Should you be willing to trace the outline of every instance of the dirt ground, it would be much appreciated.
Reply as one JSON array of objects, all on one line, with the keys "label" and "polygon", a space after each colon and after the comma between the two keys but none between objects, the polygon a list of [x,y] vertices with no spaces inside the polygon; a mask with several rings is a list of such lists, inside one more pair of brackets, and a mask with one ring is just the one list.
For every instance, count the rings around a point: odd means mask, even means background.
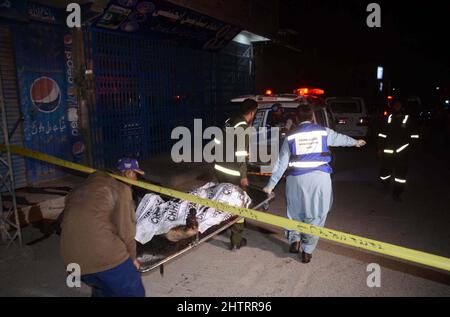
[{"label": "dirt ground", "polygon": [[[279,296],[450,296],[450,273],[440,271],[321,240],[310,264],[301,264],[297,256],[287,253],[287,245],[280,230],[271,234],[261,231],[250,223],[245,235],[248,239],[248,246],[235,252],[228,251],[229,232],[224,233],[166,265],[163,277],[158,270],[143,275],[147,296],[266,296],[270,297]],[[450,187],[448,181],[450,173],[449,168],[435,169],[447,162],[449,158],[436,156],[423,149],[412,157],[408,186],[404,194],[403,202],[394,202],[391,196],[379,188],[377,182],[377,164],[375,150],[370,147],[364,150],[343,149],[336,152],[336,170],[333,178],[334,204],[327,221],[326,227],[443,256],[450,257],[450,234],[448,230],[450,222]],[[48,239],[31,247],[0,249],[0,296],[90,296],[90,289],[84,285],[80,288],[69,289],[65,284],[66,275],[59,253],[59,237],[54,235]],[[381,288],[368,288],[366,281],[368,276],[367,267],[371,262],[381,265]],[[269,206],[272,213],[285,216],[284,182],[276,188],[277,199]],[[23,232],[25,243],[40,236],[39,231],[29,225]],[[205,181],[189,177],[183,185],[187,188]]]}]

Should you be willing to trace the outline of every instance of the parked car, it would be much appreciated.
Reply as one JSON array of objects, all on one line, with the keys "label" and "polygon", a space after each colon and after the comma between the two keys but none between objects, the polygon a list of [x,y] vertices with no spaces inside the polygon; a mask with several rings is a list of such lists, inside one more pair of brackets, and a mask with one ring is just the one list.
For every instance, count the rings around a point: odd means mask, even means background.
[{"label": "parked car", "polygon": [[[323,97],[323,90],[301,88],[303,89],[297,89],[295,94],[281,94],[249,95],[236,98],[231,100],[232,103],[240,103],[247,99],[252,99],[258,102],[258,109],[254,120],[252,126],[256,128],[258,134],[257,138],[252,138],[257,142],[259,147],[264,146],[268,147],[266,153],[270,153],[270,147],[273,142],[279,142],[280,148],[287,134],[298,126],[296,113],[298,107],[302,104],[308,104],[312,106],[314,111],[314,122],[324,127],[334,128],[334,121],[330,110],[327,106]],[[266,173],[271,172],[271,167],[265,162],[249,162],[251,169],[257,172]],[[271,135],[270,130],[273,127],[280,127],[279,139],[274,139],[277,137]],[[261,140],[267,140],[263,145]],[[267,130],[260,129],[267,128]]]},{"label": "parked car", "polygon": [[353,137],[362,138],[367,138],[369,133],[369,124],[370,120],[366,106],[363,99],[358,97],[331,97],[326,99],[326,103],[330,108],[335,119],[335,130],[340,133]]}]

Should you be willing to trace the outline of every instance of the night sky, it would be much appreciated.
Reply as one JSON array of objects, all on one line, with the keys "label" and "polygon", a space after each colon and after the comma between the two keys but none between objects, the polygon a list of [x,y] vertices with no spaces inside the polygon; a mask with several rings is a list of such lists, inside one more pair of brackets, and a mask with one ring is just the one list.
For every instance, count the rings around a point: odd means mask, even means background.
[{"label": "night sky", "polygon": [[[368,14],[366,10],[367,4],[375,1],[337,0],[281,0],[280,28],[293,30],[299,33],[294,38],[294,45],[303,51],[297,57],[305,62],[298,64],[301,69],[297,75],[306,83],[310,82],[327,87],[340,93],[351,93],[365,83],[369,84],[368,77],[375,77],[375,65],[383,65],[386,69],[386,78],[392,86],[409,94],[418,94],[422,91],[431,91],[434,86],[444,86],[450,84],[450,49],[448,44],[450,25],[449,19],[450,9],[450,2],[432,1],[377,1],[381,7],[382,28],[367,28],[366,21]],[[341,86],[332,84],[342,79]],[[287,81],[291,77],[286,75]]]}]

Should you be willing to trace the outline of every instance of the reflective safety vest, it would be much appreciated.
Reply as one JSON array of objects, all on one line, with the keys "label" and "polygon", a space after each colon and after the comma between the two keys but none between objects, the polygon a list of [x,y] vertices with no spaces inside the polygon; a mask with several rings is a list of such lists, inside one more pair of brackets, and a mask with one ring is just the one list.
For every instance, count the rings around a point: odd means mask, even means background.
[{"label": "reflective safety vest", "polygon": [[413,142],[418,140],[420,137],[413,124],[411,124],[411,120],[409,115],[397,116],[395,117],[391,114],[387,119],[385,123],[382,127],[378,135],[380,142],[380,146],[382,149],[384,154],[389,156],[408,152]]},{"label": "reflective safety vest", "polygon": [[[239,149],[237,144],[237,140],[235,139],[234,147],[233,152],[233,158],[231,161],[227,161],[226,144],[227,132],[226,128],[232,128],[234,129],[239,128],[246,129],[250,126],[248,124],[242,116],[226,119],[223,129],[224,139],[221,141],[216,138],[215,137],[214,141],[218,146],[222,146],[224,155],[223,162],[216,162],[214,166],[216,172],[224,174],[228,176],[239,178],[247,178],[246,171],[246,159],[249,155],[248,150],[248,140],[245,140],[245,149]],[[242,160],[243,157],[245,160]]]},{"label": "reflective safety vest", "polygon": [[328,173],[332,173],[332,169],[329,164],[331,161],[331,155],[327,145],[327,132],[325,128],[313,123],[303,123],[287,137],[288,142],[291,154],[289,164],[290,168],[288,174],[294,176],[305,174],[314,171],[322,171]]}]

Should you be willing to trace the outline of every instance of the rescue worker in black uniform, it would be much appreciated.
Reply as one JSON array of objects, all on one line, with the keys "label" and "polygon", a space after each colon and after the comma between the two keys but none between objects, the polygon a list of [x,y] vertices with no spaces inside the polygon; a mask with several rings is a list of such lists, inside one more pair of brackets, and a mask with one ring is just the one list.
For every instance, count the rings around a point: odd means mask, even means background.
[{"label": "rescue worker in black uniform", "polygon": [[[217,145],[222,144],[223,154],[223,161],[214,163],[214,168],[217,179],[221,183],[230,183],[239,186],[245,190],[250,185],[247,177],[247,163],[249,155],[249,134],[241,135],[241,138],[234,135],[234,147],[231,149],[234,153],[228,153],[227,159],[227,147],[226,145],[227,133],[237,134],[249,128],[255,117],[257,109],[257,102],[248,98],[241,105],[240,115],[227,119],[223,128],[223,140],[214,139]],[[239,249],[247,244],[247,240],[241,236],[244,229],[244,218],[236,223],[231,227],[230,250]],[[245,144],[239,144],[238,139],[244,140]]]},{"label": "rescue worker in black uniform", "polygon": [[409,155],[413,144],[419,139],[419,135],[410,115],[405,114],[402,101],[398,100],[394,105],[392,109],[392,113],[382,125],[378,135],[379,143],[379,150],[381,157],[381,164],[379,176],[382,183],[387,187],[394,180],[394,188],[393,195],[395,200],[400,201],[400,197],[407,181],[407,176],[409,161]]}]

